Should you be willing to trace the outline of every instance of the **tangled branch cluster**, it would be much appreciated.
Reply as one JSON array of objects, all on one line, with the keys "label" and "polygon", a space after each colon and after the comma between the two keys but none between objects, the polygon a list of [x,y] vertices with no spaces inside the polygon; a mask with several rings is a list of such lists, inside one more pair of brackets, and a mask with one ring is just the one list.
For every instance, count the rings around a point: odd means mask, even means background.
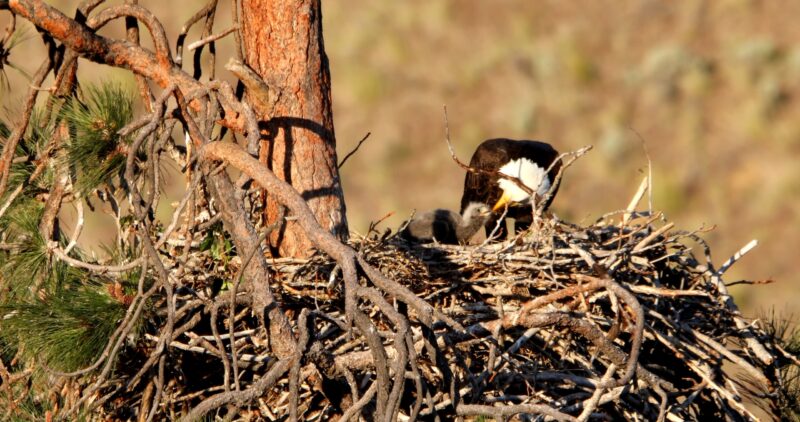
[{"label": "tangled branch cluster", "polygon": [[[10,131],[0,130],[4,139],[0,180],[3,319],[0,323],[0,397],[6,417],[70,419],[82,415],[144,421],[166,419],[196,420],[208,414],[245,419],[354,419],[389,420],[485,415],[503,418],[519,414],[558,420],[641,418],[656,420],[709,417],[736,420],[754,418],[744,403],[745,393],[775,415],[798,408],[791,393],[795,347],[759,323],[744,321],[729,296],[721,277],[734,260],[716,269],[709,260],[698,262],[683,241],[703,242],[692,233],[673,232],[655,216],[625,216],[618,225],[610,217],[584,228],[545,218],[534,231],[511,241],[468,247],[418,246],[378,233],[345,245],[318,224],[302,197],[254,158],[261,136],[253,108],[228,85],[213,78],[207,83],[183,71],[181,58],[174,59],[160,23],[149,11],[131,2],[92,12],[102,1],[84,2],[73,20],[39,0],[0,1],[0,7],[39,26],[51,52],[34,77],[19,123]],[[304,229],[319,251],[309,260],[269,259],[262,244],[271,230],[256,219],[260,189],[269,191]],[[76,89],[75,72],[79,56],[135,72],[147,114],[135,119],[128,108],[108,105],[110,88],[80,94]],[[84,204],[109,213],[117,225],[117,242],[102,260],[76,246],[82,230]],[[186,190],[167,222],[157,219],[164,162],[172,162],[185,173]],[[204,19],[204,35],[196,51],[231,31],[212,35],[216,1],[210,1],[182,28],[178,52],[190,27]],[[257,101],[264,90],[240,61],[229,66]],[[95,31],[122,18],[129,29],[126,41],[102,37]],[[41,85],[52,72],[55,81],[43,112],[33,112]],[[65,204],[74,204],[80,217],[71,232],[57,222]],[[155,52],[139,46],[137,21],[151,31]],[[188,140],[172,137],[177,126]],[[231,168],[242,174],[233,181]]]},{"label": "tangled branch cluster", "polygon": [[[411,245],[390,235],[376,235],[353,242],[365,259],[385,273],[411,287],[416,293],[464,328],[438,324],[433,326],[435,341],[427,339],[425,326],[414,321],[413,312],[408,312],[412,335],[405,352],[395,351],[394,324],[381,310],[369,303],[391,365],[405,359],[407,392],[401,410],[403,416],[417,416],[407,394],[422,401],[421,415],[444,410],[461,415],[509,416],[516,414],[543,415],[559,420],[586,420],[593,418],[612,420],[754,420],[753,403],[778,416],[792,392],[783,373],[796,359],[776,336],[753,322],[743,329],[736,325],[743,318],[730,304],[721,276],[732,262],[718,269],[695,258],[688,244],[706,247],[696,233],[670,231],[672,224],[655,224],[660,216],[642,217],[615,225],[607,218],[585,228],[547,219],[535,232],[524,234],[514,241],[466,247]],[[307,262],[276,261],[276,269],[286,276],[278,291],[285,302],[293,300],[324,313],[326,321],[344,314],[335,294],[335,263],[320,256]],[[351,386],[355,398],[364,377],[378,380],[366,340],[353,340],[326,324],[318,325],[318,349],[329,351],[335,374],[357,374]],[[315,390],[313,382],[307,382],[306,408],[313,408]],[[410,386],[421,380],[424,387],[415,394]],[[436,353],[426,357],[432,346]],[[370,387],[365,394],[375,394]]]}]

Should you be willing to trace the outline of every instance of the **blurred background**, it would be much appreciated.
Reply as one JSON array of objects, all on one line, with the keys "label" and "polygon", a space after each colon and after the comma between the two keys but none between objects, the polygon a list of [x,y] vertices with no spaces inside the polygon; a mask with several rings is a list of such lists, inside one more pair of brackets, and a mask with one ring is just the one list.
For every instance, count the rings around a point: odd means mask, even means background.
[{"label": "blurred background", "polygon": [[[447,104],[451,139],[460,158],[466,162],[479,142],[494,137],[544,140],[563,152],[593,144],[594,150],[570,166],[551,209],[564,220],[587,224],[606,212],[624,208],[648,171],[648,153],[652,164],[653,204],[681,229],[717,226],[707,234],[717,266],[754,238],[760,245],[732,268],[725,280],[775,280],[770,285],[732,287],[738,303],[750,317],[773,307],[786,316],[800,307],[800,277],[795,259],[800,248],[800,89],[800,2],[742,0],[626,1],[434,0],[380,1],[323,1],[324,35],[333,81],[334,116],[340,160],[369,131],[372,135],[342,169],[350,229],[364,234],[370,223],[394,212],[380,227],[396,227],[415,209],[458,208],[465,173],[451,161],[444,139],[443,105]],[[160,2],[141,0],[163,20],[171,40],[202,1]],[[25,44],[12,52],[11,61],[32,74],[41,59],[40,41],[32,29]],[[13,70],[7,70],[11,89],[0,91],[4,120],[16,112],[28,81]],[[133,79],[124,72],[86,63],[80,70],[86,80],[118,80],[133,86]],[[218,72],[221,76],[231,45],[229,37],[218,44]],[[229,27],[227,3],[222,1],[215,33]],[[78,1],[52,1],[70,15]],[[104,30],[105,35],[122,36],[122,24]],[[178,196],[184,183],[176,183],[167,192]],[[92,222],[95,231],[102,231],[110,222]],[[197,31],[191,32],[188,43],[198,39]]]},{"label": "blurred background", "polygon": [[725,281],[773,279],[773,285],[732,287],[738,303],[751,317],[774,306],[778,312],[800,309],[800,288],[797,257],[800,246],[800,26],[793,21],[800,15],[800,3],[745,0],[625,1],[423,0],[399,2],[352,1],[324,3],[326,48],[331,60],[338,154],[348,153],[367,131],[373,134],[342,170],[351,229],[364,232],[369,222],[395,211],[387,225],[394,228],[414,209],[458,208],[465,173],[451,161],[444,139],[443,104],[447,104],[451,137],[459,157],[466,162],[479,142],[492,137],[545,140],[563,152],[594,144],[594,150],[570,166],[551,209],[564,220],[588,224],[604,213],[625,207],[648,170],[647,150],[652,163],[653,205],[683,230],[716,225],[705,237],[710,243],[717,266],[754,238],[760,245],[733,267]]}]

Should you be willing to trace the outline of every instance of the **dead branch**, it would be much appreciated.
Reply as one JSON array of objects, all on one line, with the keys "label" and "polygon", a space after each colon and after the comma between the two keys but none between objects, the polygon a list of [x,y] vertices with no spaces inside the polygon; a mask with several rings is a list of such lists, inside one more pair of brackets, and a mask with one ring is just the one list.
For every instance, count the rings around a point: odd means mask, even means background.
[{"label": "dead branch", "polygon": [[[79,226],[65,248],[55,240],[56,217],[70,197],[71,179],[63,176],[51,187],[38,233],[45,235],[47,257],[113,283],[129,278],[131,292],[114,291],[109,297],[127,306],[104,347],[84,368],[67,373],[50,370],[47,374],[70,386],[45,392],[65,404],[48,415],[63,420],[88,411],[107,419],[136,417],[142,421],[178,417],[194,421],[213,411],[228,419],[252,417],[294,420],[358,419],[385,420],[492,415],[507,418],[521,414],[568,421],[597,419],[674,420],[705,417],[752,418],[742,394],[774,408],[780,365],[798,360],[770,338],[761,325],[744,322],[721,277],[753,245],[748,245],[715,271],[705,246],[706,264],[699,264],[684,240],[703,242],[696,232],[678,232],[658,214],[635,212],[651,181],[648,177],[626,209],[584,227],[544,217],[533,233],[522,233],[507,243],[490,239],[477,246],[419,245],[371,229],[367,236],[343,243],[318,223],[303,197],[255,158],[262,137],[257,116],[271,116],[270,87],[241,61],[238,4],[233,1],[233,24],[224,32],[213,34],[218,0],[210,0],[182,26],[174,57],[160,20],[134,1],[93,12],[103,1],[84,2],[73,20],[41,0],[0,1],[0,8],[28,20],[64,47],[45,62],[35,77],[36,87],[54,70],[54,94],[72,96],[79,57],[130,70],[136,75],[147,113],[118,131],[133,140],[125,149],[124,199],[113,203],[118,223],[123,209],[133,217],[131,255],[106,262],[78,252]],[[307,259],[268,258],[261,245],[272,228],[259,225],[251,180],[286,208],[280,219],[295,219],[315,245],[316,253]],[[226,83],[196,67],[192,75],[181,69],[183,50],[190,28],[202,20],[205,24],[200,39],[188,45],[198,59],[206,46],[233,32],[237,39],[237,58],[227,66],[248,91],[245,101]],[[37,162],[33,175],[13,190],[0,211],[1,216],[62,146],[55,141],[36,157],[14,157],[16,147],[25,134],[39,89],[30,89],[22,115],[0,157],[0,196],[8,189],[8,170],[12,164]],[[185,173],[187,190],[164,225],[154,217],[159,199],[159,165],[165,153],[181,147],[170,134],[178,121],[187,137],[185,154],[173,159]],[[10,416],[29,389],[32,370],[13,360],[0,363],[0,377]],[[129,30],[124,41],[101,36],[95,31],[120,18]],[[591,147],[559,155],[561,168],[552,185],[556,187],[565,170]],[[247,138],[247,148],[215,138],[221,126]],[[139,22],[151,33],[153,52],[138,43]],[[445,124],[447,146],[454,161],[467,171],[478,172],[457,159]],[[762,390],[745,390],[738,373],[746,373]],[[224,248],[206,248],[207,240],[222,239]],[[366,140],[369,134],[339,163],[340,168]],[[611,224],[605,219],[621,213],[623,224]],[[234,184],[227,168],[244,174]],[[20,246],[2,239],[11,254]],[[150,92],[151,83],[164,89],[156,95]],[[183,217],[186,228],[175,230]]]}]

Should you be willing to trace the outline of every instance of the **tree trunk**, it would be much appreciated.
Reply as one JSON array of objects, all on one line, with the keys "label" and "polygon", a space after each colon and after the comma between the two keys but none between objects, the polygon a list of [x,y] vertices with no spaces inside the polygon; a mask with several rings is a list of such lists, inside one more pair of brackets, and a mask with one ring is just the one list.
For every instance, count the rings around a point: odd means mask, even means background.
[{"label": "tree trunk", "polygon": [[[331,102],[329,67],[323,44],[321,6],[319,0],[242,0],[242,28],[245,62],[263,78],[270,88],[270,115],[257,116],[267,123],[262,134],[260,158],[278,177],[288,182],[300,192],[311,208],[320,224],[341,239],[346,239],[348,232],[343,195],[338,172]],[[310,254],[312,244],[298,224],[290,221],[271,234],[270,242],[273,253],[286,257],[302,257]],[[281,213],[279,204],[267,193],[265,210],[266,224],[272,224]]]}]

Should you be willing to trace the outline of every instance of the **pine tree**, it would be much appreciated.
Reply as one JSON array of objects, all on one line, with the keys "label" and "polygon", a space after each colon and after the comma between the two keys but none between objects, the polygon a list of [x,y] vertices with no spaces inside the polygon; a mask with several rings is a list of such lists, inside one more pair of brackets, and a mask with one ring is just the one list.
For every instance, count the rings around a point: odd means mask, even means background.
[{"label": "pine tree", "polygon": [[[746,322],[727,291],[721,274],[750,249],[744,248],[718,270],[697,260],[685,242],[704,242],[694,233],[675,231],[657,214],[634,211],[643,189],[624,213],[611,213],[588,227],[542,218],[535,230],[506,243],[440,248],[410,244],[388,231],[348,241],[344,201],[337,169],[328,66],[323,44],[320,0],[234,0],[233,20],[217,30],[219,1],[207,1],[170,41],[157,14],[131,0],[119,5],[82,1],[72,19],[42,0],[0,0],[0,13],[12,13],[12,22],[0,39],[0,77],[11,67],[22,44],[22,21],[36,26],[48,53],[24,88],[24,100],[9,122],[0,127],[0,420],[226,420],[366,418],[376,420],[509,417],[519,414],[558,420],[754,419],[740,397],[745,394],[776,418],[798,420],[800,336],[775,318]],[[77,70],[91,61],[127,70],[136,83],[85,83]],[[239,81],[233,86],[216,74],[217,42],[227,36],[235,39],[226,70]],[[114,222],[107,245],[85,240],[84,221],[90,218]],[[104,27],[125,22],[125,39],[112,38]],[[186,187],[180,198],[167,198],[168,183]],[[722,360],[734,363],[749,379],[728,373]],[[560,156],[561,172],[583,152]],[[139,23],[148,30],[152,43],[140,43]]]},{"label": "pine tree", "polygon": [[[286,226],[285,213],[264,221],[263,207],[274,209],[276,198],[263,203],[267,190],[257,190],[251,180],[236,180],[201,153],[206,143],[247,143],[255,158],[273,142],[261,128],[279,123],[287,135],[280,141],[287,150],[312,151],[290,158],[296,178],[283,177],[301,191],[326,185],[329,193],[311,200],[314,215],[342,239],[348,236],[331,120],[329,76],[299,99],[284,100],[277,109],[262,108],[271,88],[274,95],[297,90],[293,85],[268,86],[257,76],[260,93],[242,73],[257,74],[242,60],[265,54],[265,47],[253,47],[258,31],[237,29],[231,67],[247,89],[247,100],[241,99],[242,89],[215,79],[217,1],[211,1],[183,26],[174,55],[156,17],[133,2],[117,7],[104,7],[98,2],[80,4],[74,21],[41,1],[0,2],[0,9],[12,12],[13,21],[0,40],[0,70],[4,92],[20,95],[8,82],[5,71],[16,68],[15,54],[27,40],[25,20],[39,27],[48,52],[38,72],[29,77],[31,88],[13,124],[0,123],[0,207],[0,357],[5,417],[39,419],[57,415],[69,419],[98,412],[122,418],[135,413],[142,420],[175,411],[164,408],[165,379],[176,380],[172,373],[205,360],[175,352],[167,339],[202,320],[215,336],[237,326],[221,319],[235,288],[242,306],[229,310],[262,309],[237,324],[264,323],[269,354],[282,358],[293,357],[297,340],[271,292],[262,242],[268,233],[282,233],[272,252],[304,257],[314,250],[303,228]],[[248,4],[235,13],[234,26],[260,18],[286,30],[313,15],[305,37],[319,41],[319,50],[311,52],[316,73],[329,74],[321,40],[321,5],[311,0],[295,11],[285,5]],[[76,71],[86,59],[130,70],[137,78],[137,89],[118,83],[82,84]],[[117,229],[111,244],[84,250],[81,244],[83,219],[111,217]],[[170,218],[157,217],[165,201],[166,168],[179,168],[186,176],[186,191]],[[293,103],[317,101],[318,114],[310,114],[294,129],[280,115],[291,112]],[[125,17],[126,40],[117,40],[96,34],[97,29]],[[278,69],[266,79],[283,78],[305,86],[312,75],[303,70]],[[139,22],[145,22],[155,41],[152,53],[139,44]],[[192,26],[204,26],[193,47],[184,50]],[[306,180],[302,169],[315,166],[317,176],[329,171],[326,179]],[[213,370],[199,384],[210,387],[222,381]],[[78,209],[78,220],[61,220],[66,207]],[[308,125],[326,128],[325,135],[303,134]],[[49,92],[37,88],[52,74],[54,86]],[[226,391],[231,384],[228,363],[225,359],[225,379]],[[128,403],[115,411],[109,399]],[[204,396],[184,403],[196,406]],[[15,383],[5,373],[23,377]],[[183,56],[194,56],[185,67]],[[223,352],[232,345],[216,344]],[[205,305],[215,302],[212,313]],[[335,224],[327,221],[338,214]]]}]

